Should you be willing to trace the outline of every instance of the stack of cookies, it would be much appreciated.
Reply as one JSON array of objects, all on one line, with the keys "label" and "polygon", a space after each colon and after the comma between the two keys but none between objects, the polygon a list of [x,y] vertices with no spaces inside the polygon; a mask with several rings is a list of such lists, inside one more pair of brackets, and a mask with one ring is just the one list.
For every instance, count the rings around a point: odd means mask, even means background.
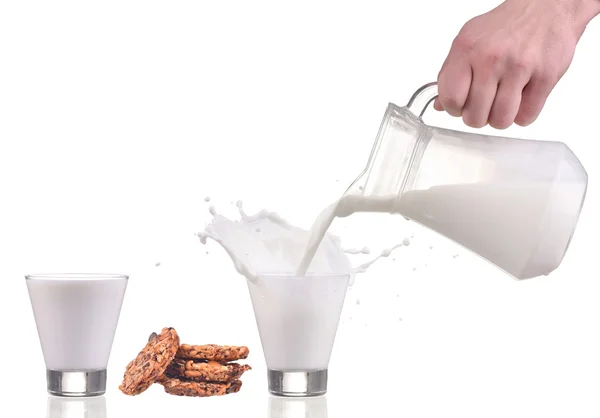
[{"label": "stack of cookies", "polygon": [[173,328],[164,328],[160,334],[153,333],[145,347],[131,363],[127,366],[122,383],[119,388],[124,394],[132,396],[140,394],[153,384],[158,383],[162,385],[167,393],[174,395],[202,397],[217,396],[239,392],[242,385],[240,378],[244,372],[251,370],[251,366],[239,364],[234,362],[248,357],[249,352],[248,348],[243,346],[197,345],[180,344],[179,336]]}]

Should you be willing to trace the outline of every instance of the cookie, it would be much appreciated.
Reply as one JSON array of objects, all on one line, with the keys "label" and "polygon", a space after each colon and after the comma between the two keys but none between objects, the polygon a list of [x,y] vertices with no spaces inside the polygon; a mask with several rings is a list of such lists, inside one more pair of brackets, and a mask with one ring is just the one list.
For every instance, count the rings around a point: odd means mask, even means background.
[{"label": "cookie", "polygon": [[230,362],[248,358],[249,351],[248,347],[242,346],[221,346],[212,344],[206,345],[194,345],[182,344],[177,352],[176,357],[184,359],[204,360],[222,362]]},{"label": "cookie", "polygon": [[213,382],[227,382],[239,379],[243,373],[251,369],[250,365],[241,365],[236,363],[222,364],[215,361],[198,361],[175,358],[168,367],[165,373],[168,377],[179,378],[185,378],[196,381]]},{"label": "cookie", "polygon": [[203,382],[187,381],[174,378],[163,378],[160,383],[164,388],[166,393],[178,396],[201,397],[222,396],[227,394],[236,393],[241,389],[242,382],[238,380],[226,383],[215,383]]},{"label": "cookie", "polygon": [[119,388],[124,394],[132,396],[137,395],[143,392],[160,378],[164,373],[168,366],[174,358],[180,343],[179,337],[174,328],[164,328],[159,335],[153,334],[145,346],[139,353],[137,357],[127,365],[126,370],[124,374],[123,381]]}]

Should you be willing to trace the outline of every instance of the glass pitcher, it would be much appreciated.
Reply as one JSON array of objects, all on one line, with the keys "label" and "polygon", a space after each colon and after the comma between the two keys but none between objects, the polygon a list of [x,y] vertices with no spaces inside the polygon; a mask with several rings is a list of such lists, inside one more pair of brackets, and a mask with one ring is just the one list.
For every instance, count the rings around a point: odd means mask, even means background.
[{"label": "glass pitcher", "polygon": [[348,189],[341,200],[343,216],[358,212],[388,212],[397,213],[439,233],[479,255],[517,279],[525,279],[549,274],[560,265],[573,235],[585,198],[588,179],[586,171],[578,159],[566,145],[560,142],[520,139],[469,133],[429,126],[422,122],[422,117],[429,104],[437,97],[437,83],[429,83],[418,90],[405,107],[389,104],[381,125],[366,168]]}]

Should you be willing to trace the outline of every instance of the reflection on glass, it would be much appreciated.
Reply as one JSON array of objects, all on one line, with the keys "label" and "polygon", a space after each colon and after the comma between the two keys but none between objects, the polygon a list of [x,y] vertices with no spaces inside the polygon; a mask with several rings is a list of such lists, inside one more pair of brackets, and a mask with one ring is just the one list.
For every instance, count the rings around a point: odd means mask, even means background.
[{"label": "reflection on glass", "polygon": [[297,398],[272,396],[269,398],[268,411],[268,418],[326,418],[328,414],[327,407],[327,399],[325,396],[305,398]]},{"label": "reflection on glass", "polygon": [[107,416],[106,400],[104,396],[85,398],[77,398],[59,397],[49,396],[47,404],[47,418],[106,418]]}]

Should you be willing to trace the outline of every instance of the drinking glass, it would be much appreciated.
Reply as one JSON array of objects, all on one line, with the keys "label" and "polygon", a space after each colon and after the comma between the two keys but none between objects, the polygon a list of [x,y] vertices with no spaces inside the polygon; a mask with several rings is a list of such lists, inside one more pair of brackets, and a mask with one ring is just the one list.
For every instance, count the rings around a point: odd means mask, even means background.
[{"label": "drinking glass", "polygon": [[43,274],[26,276],[26,281],[47,371],[47,390],[51,395],[76,397],[83,396],[99,396],[106,392],[107,366],[129,276],[117,274]]},{"label": "drinking glass", "polygon": [[255,280],[247,281],[268,370],[268,389],[271,394],[279,396],[295,396],[299,397],[324,395],[327,390],[328,366],[350,278],[350,274],[338,274],[297,276],[293,274],[260,274]]}]

